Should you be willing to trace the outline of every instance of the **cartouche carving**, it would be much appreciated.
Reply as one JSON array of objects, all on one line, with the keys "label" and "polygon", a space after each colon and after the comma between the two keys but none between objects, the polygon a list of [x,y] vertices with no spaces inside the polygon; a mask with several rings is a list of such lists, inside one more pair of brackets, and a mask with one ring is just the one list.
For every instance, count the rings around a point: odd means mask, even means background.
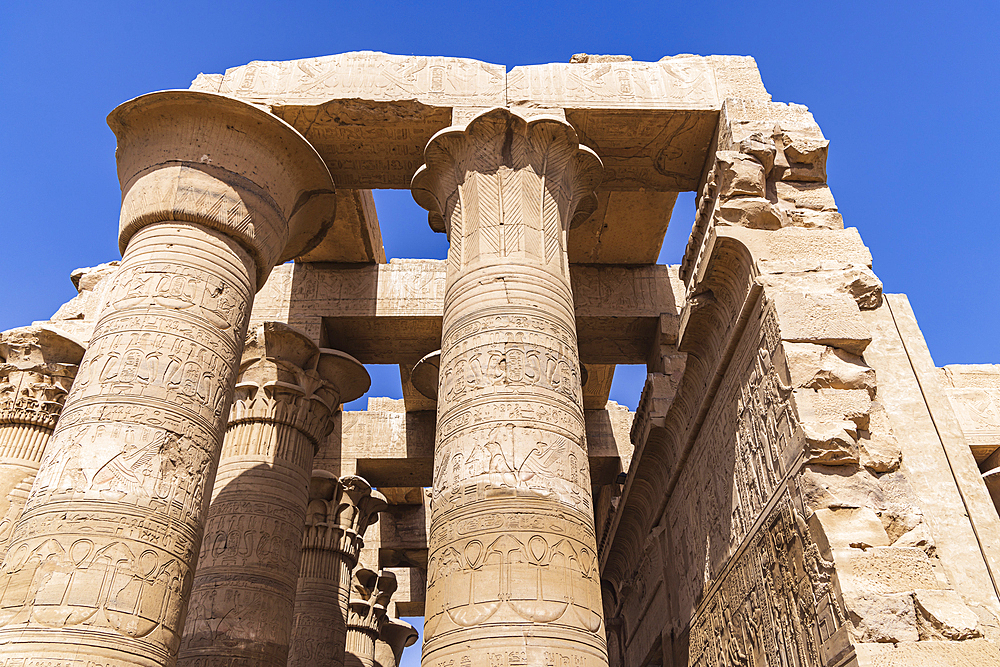
[{"label": "cartouche carving", "polygon": [[543,664],[553,653],[592,667],[607,663],[601,607],[575,320],[565,240],[573,221],[585,219],[594,209],[594,191],[603,170],[597,155],[580,145],[574,129],[557,116],[538,115],[527,121],[507,110],[495,109],[438,133],[425,148],[425,164],[412,179],[414,198],[429,211],[431,227],[448,232],[449,248],[438,392],[438,439],[436,444],[423,665],[488,663],[507,653],[523,654],[526,664]]}]

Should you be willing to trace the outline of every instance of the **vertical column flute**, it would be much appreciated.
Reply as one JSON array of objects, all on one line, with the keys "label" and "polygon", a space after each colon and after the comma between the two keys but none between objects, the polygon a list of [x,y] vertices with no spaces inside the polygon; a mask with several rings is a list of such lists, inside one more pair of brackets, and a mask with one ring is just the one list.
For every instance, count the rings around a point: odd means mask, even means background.
[{"label": "vertical column flute", "polygon": [[371,384],[364,366],[345,353],[318,348],[306,335],[283,323],[266,322],[252,330],[247,338],[207,522],[178,664],[184,666],[230,665],[234,662],[273,667],[286,667],[313,457],[318,445],[332,430],[340,404],[362,396]]},{"label": "vertical column flute", "polygon": [[82,345],[51,330],[40,327],[24,327],[0,333],[0,554],[5,553],[13,527],[20,516],[49,439],[55,426],[84,352]]},{"label": "vertical column flute", "polygon": [[324,471],[314,471],[310,487],[310,500],[307,513],[300,574],[296,592],[294,620],[288,667],[340,667],[344,664],[351,574],[357,563],[363,543],[363,536],[368,526],[377,522],[379,512],[386,508],[385,498],[360,477],[348,476],[339,479]]},{"label": "vertical column flute", "polygon": [[161,667],[174,665],[207,509],[206,492],[212,488],[254,296],[276,262],[288,260],[310,247],[332,222],[335,197],[329,172],[315,150],[289,125],[256,107],[218,95],[183,90],[148,94],[119,106],[108,118],[118,138],[117,161],[123,195],[119,241],[124,258],[109,287],[92,338],[21,517],[14,530],[0,582],[0,662],[42,657],[54,664]]},{"label": "vertical column flute", "polygon": [[601,607],[573,298],[569,279],[566,237],[572,222],[590,216],[596,204],[594,192],[604,170],[598,156],[580,144],[574,129],[560,116],[539,116],[527,121],[505,109],[495,109],[434,135],[425,149],[425,162],[410,184],[416,201],[430,212],[431,227],[446,231],[450,242],[442,334],[423,664],[541,664],[608,665]]},{"label": "vertical column flute", "polygon": [[376,643],[388,618],[388,607],[391,597],[398,587],[394,574],[383,571],[377,573],[365,568],[357,568],[353,574],[347,624],[345,660],[345,667],[374,667]]}]

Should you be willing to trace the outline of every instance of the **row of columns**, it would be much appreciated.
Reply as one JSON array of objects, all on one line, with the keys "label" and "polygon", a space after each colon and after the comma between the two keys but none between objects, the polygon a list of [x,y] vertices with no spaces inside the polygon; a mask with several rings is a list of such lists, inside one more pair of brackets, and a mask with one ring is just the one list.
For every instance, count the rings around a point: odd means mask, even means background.
[{"label": "row of columns", "polygon": [[[143,96],[116,109],[108,119],[118,138],[118,167],[123,195],[120,236],[123,261],[110,282],[89,347],[53,364],[80,365],[24,506],[10,533],[0,600],[0,665],[22,665],[39,656],[58,664],[96,666],[381,664],[398,663],[400,649],[416,635],[384,613],[395,582],[387,575],[355,569],[364,531],[385,504],[363,479],[311,474],[312,458],[339,405],[364,393],[370,381],[362,366],[343,353],[317,348],[305,335],[275,322],[246,333],[254,296],[275,264],[305,253],[325,233],[334,216],[334,185],[320,156],[293,128],[263,110],[222,96],[175,90]],[[450,245],[442,343],[423,664],[606,664],[573,304],[565,243],[570,225],[592,211],[602,163],[559,115],[526,119],[500,108],[434,135],[413,183],[414,197],[448,233]],[[36,457],[48,432],[0,430],[0,455]],[[64,393],[73,375],[67,368],[49,375]]]},{"label": "row of columns", "polygon": [[[395,588],[392,574],[377,575],[364,568],[356,569],[364,532],[387,504],[360,476],[337,477],[323,471],[311,471],[312,458],[319,441],[331,432],[338,405],[364,394],[370,381],[364,367],[346,354],[316,347],[308,337],[283,323],[266,322],[250,332],[246,342],[206,526],[180,650],[180,665],[290,665],[397,664],[402,649],[417,639],[411,625],[387,615],[387,602]],[[0,334],[0,492],[7,501],[4,526],[17,520],[84,350],[79,344],[45,328],[29,327]],[[348,597],[377,579],[381,584],[368,612],[359,614],[357,603]],[[289,659],[289,644],[297,649]]]}]

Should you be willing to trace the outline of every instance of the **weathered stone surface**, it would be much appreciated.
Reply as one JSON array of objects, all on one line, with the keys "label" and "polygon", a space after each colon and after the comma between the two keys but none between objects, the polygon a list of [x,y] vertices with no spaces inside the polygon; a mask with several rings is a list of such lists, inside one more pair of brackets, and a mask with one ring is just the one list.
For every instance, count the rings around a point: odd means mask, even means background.
[{"label": "weathered stone surface", "polygon": [[124,259],[107,286],[96,328],[42,463],[2,568],[8,580],[26,583],[7,588],[0,604],[0,641],[5,659],[33,659],[41,655],[53,661],[162,666],[175,662],[205,518],[204,497],[214,479],[254,294],[275,263],[306,251],[333,218],[333,182],[314,149],[286,124],[247,104],[216,95],[175,91],[148,95],[122,105],[108,118],[119,139],[117,158],[123,195],[119,239]]},{"label": "weathered stone surface", "polygon": [[[574,313],[565,236],[574,219],[587,216],[597,206],[593,191],[601,177],[601,160],[581,145],[574,129],[558,118],[539,116],[529,121],[498,109],[437,135],[425,150],[425,162],[411,184],[416,201],[442,220],[450,241],[439,376],[438,417],[423,663],[499,660],[511,651],[529,664],[543,663],[553,652],[587,664],[607,664],[598,573]],[[535,633],[535,641],[524,643],[525,632]]]},{"label": "weathered stone surface", "polygon": [[[1000,627],[1000,366],[935,367],[904,298],[885,295],[856,229],[846,228],[825,176],[829,144],[805,106],[771,102],[750,57],[677,55],[652,63],[578,53],[571,62],[506,68],[470,60],[361,52],[281,63],[256,62],[195,80],[194,90],[141,97],[111,116],[120,144],[123,262],[73,274],[80,293],[45,326],[89,343],[0,577],[0,663],[167,667],[176,659],[179,625],[190,605],[182,664],[242,664],[292,665],[393,665],[416,634],[394,616],[426,613],[424,667],[555,665],[795,665],[996,664]],[[0,445],[37,455],[41,439],[5,438],[27,418],[51,427],[78,359],[37,364],[4,334],[0,348]],[[450,243],[448,260],[385,260],[371,187],[409,188]],[[338,403],[365,390],[323,363],[360,365],[316,346],[340,348],[363,362],[399,366],[403,400],[370,397],[367,411],[340,413]],[[653,265],[681,190],[696,191],[695,223],[680,267]],[[615,364],[646,364],[646,380],[636,415],[608,400]],[[18,479],[0,529],[10,525],[29,486],[12,458],[0,473]],[[214,484],[208,536],[200,548],[206,493]],[[241,348],[248,325],[271,343]]]},{"label": "weathered stone surface", "polygon": [[965,604],[961,597],[953,591],[931,590],[916,590],[914,596],[917,611],[921,614],[923,639],[934,639],[963,640],[983,636],[978,629],[978,618]]},{"label": "weathered stone surface", "polygon": [[[281,667],[287,662],[313,458],[317,445],[333,428],[333,417],[341,403],[359,398],[370,386],[369,375],[357,360],[337,351],[319,348],[304,334],[284,324],[268,322],[251,331],[246,342],[206,524],[206,534],[191,595],[191,600],[178,660],[179,665],[227,664],[238,660]],[[253,536],[260,533],[261,537],[254,545]]]},{"label": "weathered stone surface", "polygon": [[40,327],[24,327],[0,333],[0,551],[5,551],[14,526],[21,514],[47,445],[85,351],[79,343],[52,330]]}]

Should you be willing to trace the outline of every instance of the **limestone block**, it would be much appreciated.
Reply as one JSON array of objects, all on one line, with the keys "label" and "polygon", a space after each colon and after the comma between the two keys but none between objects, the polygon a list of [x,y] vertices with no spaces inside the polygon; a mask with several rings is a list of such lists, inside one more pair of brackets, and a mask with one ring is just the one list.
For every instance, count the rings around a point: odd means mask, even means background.
[{"label": "limestone block", "polygon": [[864,507],[857,508],[829,508],[816,510],[809,519],[810,534],[826,560],[833,560],[833,550],[849,547],[863,549],[878,546],[890,546],[890,541],[880,519],[871,508]]},{"label": "limestone block", "polygon": [[826,182],[826,162],[829,144],[827,140],[815,137],[793,130],[779,132],[775,142],[784,150],[779,151],[776,161],[776,171],[781,180],[788,181]]},{"label": "limestone block", "polygon": [[628,62],[632,61],[632,56],[626,55],[602,55],[581,53],[577,53],[570,57],[570,63],[595,63],[618,62]]},{"label": "limestone block", "polygon": [[814,465],[807,466],[799,478],[799,484],[804,504],[815,509],[827,507],[868,507],[882,508],[886,506],[885,492],[876,477],[866,470],[859,471],[849,467]]},{"label": "limestone block", "polygon": [[923,639],[964,640],[983,636],[978,627],[978,618],[957,593],[950,590],[922,590],[915,590],[914,597],[917,611],[921,614]]},{"label": "limestone block", "polygon": [[844,389],[861,389],[874,394],[875,386],[875,372],[859,356],[853,355],[841,349],[828,346],[809,343],[784,342],[782,347],[787,368],[787,382],[793,387]]},{"label": "limestone block", "polygon": [[843,216],[837,211],[818,211],[802,208],[792,208],[779,205],[787,225],[802,228],[836,230],[844,228]]},{"label": "limestone block", "polygon": [[861,465],[875,473],[884,473],[896,470],[900,464],[902,453],[900,448],[894,437],[879,436],[871,438],[860,438],[858,442],[859,446],[859,461]]},{"label": "limestone block", "polygon": [[892,546],[901,547],[914,547],[919,548],[930,555],[930,553],[933,549],[933,539],[925,523],[922,521],[908,531],[899,536],[892,544]]},{"label": "limestone block", "polygon": [[719,218],[727,223],[752,229],[769,230],[775,230],[781,228],[783,218],[780,211],[769,201],[762,197],[736,197],[720,201],[718,213]]},{"label": "limestone block", "polygon": [[854,635],[857,640],[863,642],[916,642],[920,638],[913,601],[913,593],[903,593],[863,596],[845,596],[844,603],[854,625]]},{"label": "limestone block", "polygon": [[818,211],[838,211],[831,189],[824,183],[785,181],[776,181],[774,185],[777,197],[782,204],[790,204],[792,208],[800,208]]},{"label": "limestone block", "polygon": [[875,594],[882,595],[897,593],[907,593],[916,589],[929,589],[938,590],[943,587],[936,577],[928,557],[921,549],[911,547],[877,546],[866,550],[856,549],[837,550],[836,556],[838,581],[845,595],[868,596]]},{"label": "limestone block", "polygon": [[741,195],[763,197],[765,193],[765,175],[763,165],[757,160],[745,154],[734,151],[719,151],[716,155],[716,180],[719,196],[725,198]]},{"label": "limestone block", "polygon": [[782,291],[769,292],[777,312],[782,341],[805,342],[830,345],[860,356],[871,341],[871,334],[861,318],[857,304],[847,294],[818,294]]},{"label": "limestone block", "polygon": [[336,214],[332,224],[315,248],[301,256],[298,260],[306,262],[366,263],[387,263],[372,190],[364,190],[340,188],[337,192]]},{"label": "limestone block", "polygon": [[598,193],[598,205],[594,215],[570,229],[568,244],[569,261],[573,263],[634,265],[655,263],[677,199],[677,193],[642,188],[628,191],[603,191]]},{"label": "limestone block", "polygon": [[736,227],[729,227],[717,233],[739,239],[749,247],[761,272],[773,274],[838,269],[871,266],[871,255],[855,228],[840,230],[810,230],[793,227],[788,227],[772,232]]},{"label": "limestone block", "polygon": [[815,464],[834,465],[857,464],[859,457],[856,438],[852,433],[855,426],[849,422],[821,422],[801,425],[801,430],[804,438],[806,462]]},{"label": "limestone block", "polygon": [[878,307],[882,299],[882,283],[868,267],[851,266],[843,268],[825,270],[769,274],[762,275],[757,279],[761,284],[786,291],[798,291],[813,294],[844,294],[850,296],[858,305],[859,309],[868,310]]},{"label": "limestone block", "polygon": [[869,422],[869,414],[871,407],[871,399],[868,391],[864,389],[821,389],[797,389],[793,391],[793,401],[797,409],[800,420],[807,423],[835,422],[843,420],[851,421],[860,429],[867,429]]},{"label": "limestone block", "polygon": [[879,643],[862,643],[855,646],[858,667],[906,667],[923,666],[944,667],[962,667],[995,665],[1000,664],[1000,651],[995,643],[981,639],[976,639],[960,642],[908,642],[895,644]]}]

